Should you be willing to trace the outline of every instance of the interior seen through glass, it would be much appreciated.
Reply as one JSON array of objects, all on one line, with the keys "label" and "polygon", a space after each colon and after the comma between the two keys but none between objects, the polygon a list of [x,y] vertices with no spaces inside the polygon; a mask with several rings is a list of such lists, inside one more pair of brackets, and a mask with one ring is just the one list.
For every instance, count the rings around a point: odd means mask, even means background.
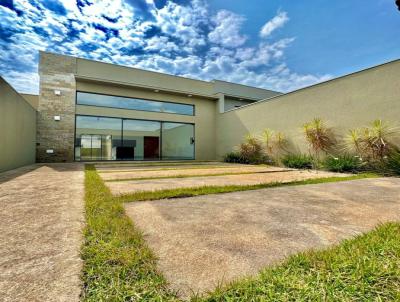
[{"label": "interior seen through glass", "polygon": [[79,161],[108,160],[155,160],[166,159],[171,160],[190,159],[194,159],[194,125],[183,123],[151,121],[115,118],[88,116],[82,116],[76,115],[75,160]]}]

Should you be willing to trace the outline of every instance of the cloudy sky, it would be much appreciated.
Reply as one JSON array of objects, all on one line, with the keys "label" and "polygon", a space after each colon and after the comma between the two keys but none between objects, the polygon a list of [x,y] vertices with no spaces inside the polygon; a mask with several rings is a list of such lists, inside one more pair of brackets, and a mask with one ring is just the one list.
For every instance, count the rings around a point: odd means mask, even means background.
[{"label": "cloudy sky", "polygon": [[38,50],[42,50],[141,68],[205,80],[218,79],[281,91],[290,91],[364,68],[400,58],[400,13],[395,9],[394,0],[311,0],[303,1],[281,0],[147,0],[0,0],[0,74],[20,92],[38,93]]}]

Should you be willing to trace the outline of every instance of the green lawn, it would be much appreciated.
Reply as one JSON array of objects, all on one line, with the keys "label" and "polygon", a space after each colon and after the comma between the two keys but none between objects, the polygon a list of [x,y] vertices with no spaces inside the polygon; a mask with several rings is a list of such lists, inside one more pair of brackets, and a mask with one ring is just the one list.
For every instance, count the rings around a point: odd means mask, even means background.
[{"label": "green lawn", "polygon": [[[330,301],[384,301],[400,299],[400,224],[391,223],[383,225],[368,234],[346,241],[337,247],[324,251],[304,253],[292,257],[280,265],[265,270],[253,279],[241,281],[203,297],[193,297],[193,301]],[[284,184],[275,184],[240,187],[236,186],[172,190],[132,194],[114,198],[92,165],[87,165],[85,172],[85,193],[86,227],[84,233],[85,241],[82,247],[84,289],[82,297],[83,301],[178,301],[176,295],[168,289],[165,279],[157,270],[154,256],[144,240],[141,233],[124,213],[123,202],[227,192],[280,186]],[[307,184],[348,180],[349,178],[329,178],[297,182],[283,185]],[[350,179],[374,176],[372,175],[354,175]]]}]

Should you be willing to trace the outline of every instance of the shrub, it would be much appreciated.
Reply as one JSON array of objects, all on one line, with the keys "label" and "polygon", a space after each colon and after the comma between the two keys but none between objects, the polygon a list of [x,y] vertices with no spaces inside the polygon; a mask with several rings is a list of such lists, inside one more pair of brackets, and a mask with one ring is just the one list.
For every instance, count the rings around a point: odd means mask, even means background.
[{"label": "shrub", "polygon": [[362,165],[362,162],[358,156],[354,156],[347,154],[343,155],[340,155],[336,157],[331,156],[327,156],[324,161],[323,163],[323,167],[328,170],[330,171],[337,172],[354,172],[359,171]]},{"label": "shrub", "polygon": [[245,137],[245,142],[241,143],[239,147],[239,153],[244,162],[249,163],[260,163],[264,161],[265,161],[265,156],[263,152],[263,150],[262,143],[256,137],[249,135]]},{"label": "shrub", "polygon": [[277,157],[278,153],[286,150],[287,148],[288,142],[285,136],[282,132],[276,132],[268,128],[263,131],[262,136],[265,146],[265,151],[268,156],[273,157]]},{"label": "shrub", "polygon": [[320,151],[327,152],[334,146],[335,142],[331,129],[327,128],[321,118],[316,118],[309,122],[304,124],[303,129],[306,139],[310,147],[314,152],[318,158]]},{"label": "shrub", "polygon": [[396,175],[400,175],[400,151],[396,151],[394,152],[393,152],[387,157],[385,167],[386,165],[386,170],[387,170],[389,174]]},{"label": "shrub", "polygon": [[289,154],[284,156],[283,156],[281,160],[284,166],[291,168],[304,169],[311,169],[313,166],[313,159],[311,156],[303,154]]},{"label": "shrub", "polygon": [[245,163],[243,158],[241,156],[239,152],[228,152],[224,157],[224,162],[233,163]]},{"label": "shrub", "polygon": [[346,140],[348,149],[355,151],[358,155],[371,162],[382,162],[384,158],[385,158],[395,151],[396,147],[392,140],[398,133],[397,129],[388,125],[381,120],[376,120],[368,127],[350,130]]}]

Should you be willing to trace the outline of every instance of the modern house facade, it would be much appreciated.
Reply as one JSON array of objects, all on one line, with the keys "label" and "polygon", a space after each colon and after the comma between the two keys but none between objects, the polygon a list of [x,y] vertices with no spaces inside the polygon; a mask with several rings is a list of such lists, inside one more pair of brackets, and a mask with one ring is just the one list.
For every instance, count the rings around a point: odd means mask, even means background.
[{"label": "modern house facade", "polygon": [[214,160],[216,156],[216,119],[217,113],[280,94],[276,92],[219,81],[207,82],[77,58],[41,52],[39,68],[40,80],[40,92],[38,104],[37,141],[37,162],[80,161],[143,160]]},{"label": "modern house facade", "polygon": [[[324,119],[340,138],[351,128],[363,126],[378,118],[398,125],[400,113],[400,60],[394,61],[286,94],[217,80],[208,82],[62,55],[40,52],[39,72],[40,78],[40,91],[38,96],[18,94],[2,80],[1,95],[0,112],[9,118],[4,120],[3,131],[20,131],[11,117],[18,114],[20,106],[24,106],[26,121],[37,134],[23,141],[4,144],[3,134],[1,142],[9,155],[16,154],[13,150],[23,148],[28,153],[36,153],[23,162],[35,157],[37,162],[107,161],[134,160],[217,160],[239,144],[247,133],[259,134],[266,128],[284,132],[290,141],[292,150],[298,152],[307,152],[307,147],[300,129],[301,125],[316,117]],[[16,162],[12,166],[23,165]]]}]

